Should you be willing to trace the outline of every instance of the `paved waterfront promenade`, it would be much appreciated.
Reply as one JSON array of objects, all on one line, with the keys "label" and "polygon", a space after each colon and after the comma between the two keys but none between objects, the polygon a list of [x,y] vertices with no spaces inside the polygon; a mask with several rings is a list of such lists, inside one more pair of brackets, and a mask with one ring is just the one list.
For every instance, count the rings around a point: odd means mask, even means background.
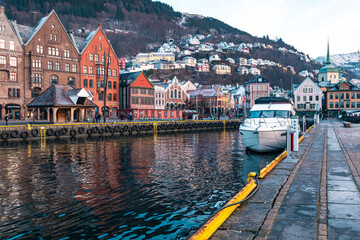
[{"label": "paved waterfront promenade", "polygon": [[266,178],[260,180],[260,189],[249,201],[235,211],[223,224],[212,237],[212,239],[349,239],[360,239],[360,191],[360,124],[352,124],[351,128],[344,128],[342,123],[334,119],[324,121],[316,128],[312,130],[307,138],[301,143],[299,153],[291,160],[284,159]]}]

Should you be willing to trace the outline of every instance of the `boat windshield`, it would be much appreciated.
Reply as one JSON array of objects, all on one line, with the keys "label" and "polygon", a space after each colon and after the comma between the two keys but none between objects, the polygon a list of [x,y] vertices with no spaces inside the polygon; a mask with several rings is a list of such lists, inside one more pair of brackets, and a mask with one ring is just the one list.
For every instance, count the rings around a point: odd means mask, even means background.
[{"label": "boat windshield", "polygon": [[250,111],[248,118],[289,118],[290,116],[290,111],[284,110],[257,110],[255,111]]}]

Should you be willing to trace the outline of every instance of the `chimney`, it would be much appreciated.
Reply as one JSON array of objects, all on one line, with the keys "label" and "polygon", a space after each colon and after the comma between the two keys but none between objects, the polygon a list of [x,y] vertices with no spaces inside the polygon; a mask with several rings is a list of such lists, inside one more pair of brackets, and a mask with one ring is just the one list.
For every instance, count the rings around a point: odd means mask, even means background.
[{"label": "chimney", "polygon": [[83,26],[81,30],[82,34],[82,38],[85,38],[85,28]]},{"label": "chimney", "polygon": [[32,12],[33,26],[34,28],[37,24],[37,13],[36,12]]},{"label": "chimney", "polygon": [[4,10],[4,6],[0,6],[0,13],[4,13],[5,9]]}]

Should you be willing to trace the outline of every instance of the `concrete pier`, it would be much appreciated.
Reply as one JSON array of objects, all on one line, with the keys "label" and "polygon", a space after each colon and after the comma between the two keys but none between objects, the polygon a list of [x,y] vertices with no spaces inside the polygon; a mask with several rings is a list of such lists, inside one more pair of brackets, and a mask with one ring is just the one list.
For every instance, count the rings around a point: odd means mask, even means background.
[{"label": "concrete pier", "polygon": [[350,128],[344,128],[343,123],[334,119],[330,119],[320,123],[317,128],[313,129],[300,145],[300,151],[290,159],[285,159],[268,175],[263,179],[259,180],[260,187],[257,193],[247,202],[239,207],[235,211],[222,225],[210,239],[360,239],[360,124],[352,124]]}]

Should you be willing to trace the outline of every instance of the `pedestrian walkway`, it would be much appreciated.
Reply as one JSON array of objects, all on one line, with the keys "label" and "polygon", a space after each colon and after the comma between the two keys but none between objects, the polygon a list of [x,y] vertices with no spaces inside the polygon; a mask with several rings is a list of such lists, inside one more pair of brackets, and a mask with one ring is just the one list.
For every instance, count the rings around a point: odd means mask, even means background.
[{"label": "pedestrian walkway", "polygon": [[360,159],[358,153],[360,149],[360,136],[352,136],[360,134],[360,126],[353,126],[350,130],[343,127],[341,122],[331,119],[322,122],[302,143],[298,157],[281,162],[272,173],[260,182],[260,189],[249,202],[238,208],[225,222],[213,236],[212,239],[348,239],[360,239],[360,196],[359,187]]}]

